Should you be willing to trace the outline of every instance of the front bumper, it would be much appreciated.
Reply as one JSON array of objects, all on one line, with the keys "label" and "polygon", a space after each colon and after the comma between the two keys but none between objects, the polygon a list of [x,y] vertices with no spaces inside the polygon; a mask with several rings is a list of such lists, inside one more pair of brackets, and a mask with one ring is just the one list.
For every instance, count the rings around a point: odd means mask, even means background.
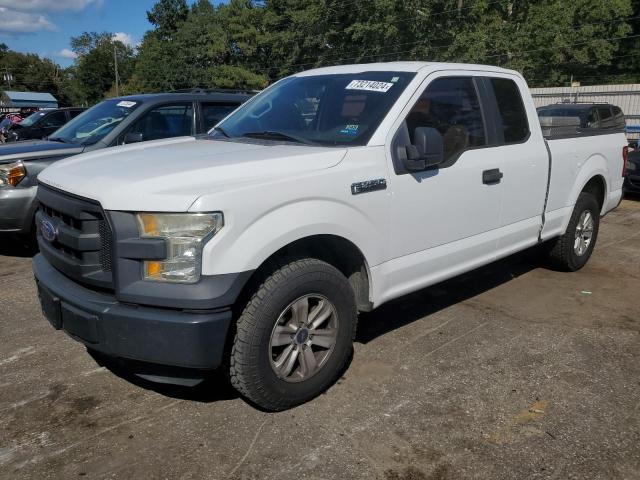
[{"label": "front bumper", "polygon": [[44,315],[55,328],[63,330],[76,340],[81,342],[91,349],[112,357],[124,358],[158,365],[194,369],[214,369],[220,365],[223,357],[227,335],[232,317],[230,309],[220,309],[216,311],[190,311],[125,304],[118,301],[113,295],[92,290],[75,283],[52,267],[42,255],[38,253],[33,260],[33,269]]},{"label": "front bumper", "polygon": [[11,233],[26,234],[31,232],[35,212],[37,205],[36,198],[37,186],[23,188],[0,188],[0,232],[5,233]]}]

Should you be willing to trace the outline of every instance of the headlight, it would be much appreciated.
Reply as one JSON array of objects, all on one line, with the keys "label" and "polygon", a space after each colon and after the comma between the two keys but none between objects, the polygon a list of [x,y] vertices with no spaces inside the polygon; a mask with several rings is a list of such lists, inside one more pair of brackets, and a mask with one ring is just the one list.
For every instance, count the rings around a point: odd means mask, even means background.
[{"label": "headlight", "polygon": [[24,166],[21,161],[11,163],[7,164],[0,164],[0,187],[5,186],[16,186],[26,175],[26,171]]},{"label": "headlight", "polygon": [[164,238],[167,243],[167,258],[160,261],[145,261],[143,265],[143,276],[146,280],[185,283],[194,283],[199,280],[201,272],[201,257],[203,244],[222,228],[224,222],[222,213],[140,213],[136,214],[140,236],[148,238]]}]

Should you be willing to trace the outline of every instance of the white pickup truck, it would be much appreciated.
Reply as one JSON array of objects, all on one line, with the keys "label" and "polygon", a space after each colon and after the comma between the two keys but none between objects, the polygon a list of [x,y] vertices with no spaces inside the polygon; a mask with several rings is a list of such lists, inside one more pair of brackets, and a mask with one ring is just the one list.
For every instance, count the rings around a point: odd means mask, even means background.
[{"label": "white pickup truck", "polygon": [[368,311],[394,299],[546,241],[555,264],[566,270],[578,270],[588,261],[596,241],[600,217],[618,205],[622,195],[625,136],[621,131],[563,131],[562,136],[545,138],[525,81],[519,73],[490,66],[412,62],[342,66],[312,70],[282,79],[243,105],[203,138],[186,137],[108,149],[55,163],[40,175],[38,224],[40,252],[32,263],[44,312],[51,324],[103,355],[128,359],[137,374],[156,381],[195,385],[207,370],[224,367],[237,391],[262,408],[278,411],[302,403],[325,391],[344,370],[351,351],[359,311]]}]

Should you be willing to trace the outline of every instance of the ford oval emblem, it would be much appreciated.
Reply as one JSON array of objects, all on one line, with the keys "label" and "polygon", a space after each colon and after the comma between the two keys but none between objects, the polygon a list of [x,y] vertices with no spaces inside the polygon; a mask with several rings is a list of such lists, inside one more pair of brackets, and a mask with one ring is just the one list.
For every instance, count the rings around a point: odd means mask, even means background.
[{"label": "ford oval emblem", "polygon": [[53,223],[48,220],[43,220],[40,225],[43,238],[50,242],[56,241],[57,236],[57,228],[53,224]]}]

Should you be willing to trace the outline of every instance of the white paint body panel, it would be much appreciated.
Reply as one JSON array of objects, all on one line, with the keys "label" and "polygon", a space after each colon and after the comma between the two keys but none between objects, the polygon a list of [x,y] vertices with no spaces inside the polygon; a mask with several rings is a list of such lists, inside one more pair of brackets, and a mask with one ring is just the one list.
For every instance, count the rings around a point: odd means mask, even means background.
[{"label": "white paint body panel", "polygon": [[[487,66],[407,62],[333,67],[303,72],[298,76],[378,70],[417,72],[415,77],[386,116],[365,147],[325,148],[289,144],[265,145],[187,138],[170,139],[102,150],[55,163],[39,176],[42,182],[71,193],[99,201],[105,210],[191,212],[223,211],[226,226],[204,246],[203,273],[209,275],[255,270],[274,252],[296,240],[315,235],[336,235],[351,241],[364,255],[370,281],[370,299],[374,306],[480,266],[537,243],[540,237],[549,238],[563,234],[577,198],[587,181],[599,174],[607,184],[603,214],[618,205],[621,193],[622,147],[626,142],[623,134],[550,141],[552,165],[544,228],[541,233],[549,168],[548,154],[527,84],[517,72]],[[532,133],[525,143],[466,151],[452,167],[433,171],[401,175],[395,174],[389,147],[396,129],[424,88],[437,77],[459,75],[489,75],[514,79],[521,90]],[[386,179],[387,189],[353,196],[351,184],[374,179]],[[505,174],[500,184],[483,185],[482,170],[498,168]]]}]

